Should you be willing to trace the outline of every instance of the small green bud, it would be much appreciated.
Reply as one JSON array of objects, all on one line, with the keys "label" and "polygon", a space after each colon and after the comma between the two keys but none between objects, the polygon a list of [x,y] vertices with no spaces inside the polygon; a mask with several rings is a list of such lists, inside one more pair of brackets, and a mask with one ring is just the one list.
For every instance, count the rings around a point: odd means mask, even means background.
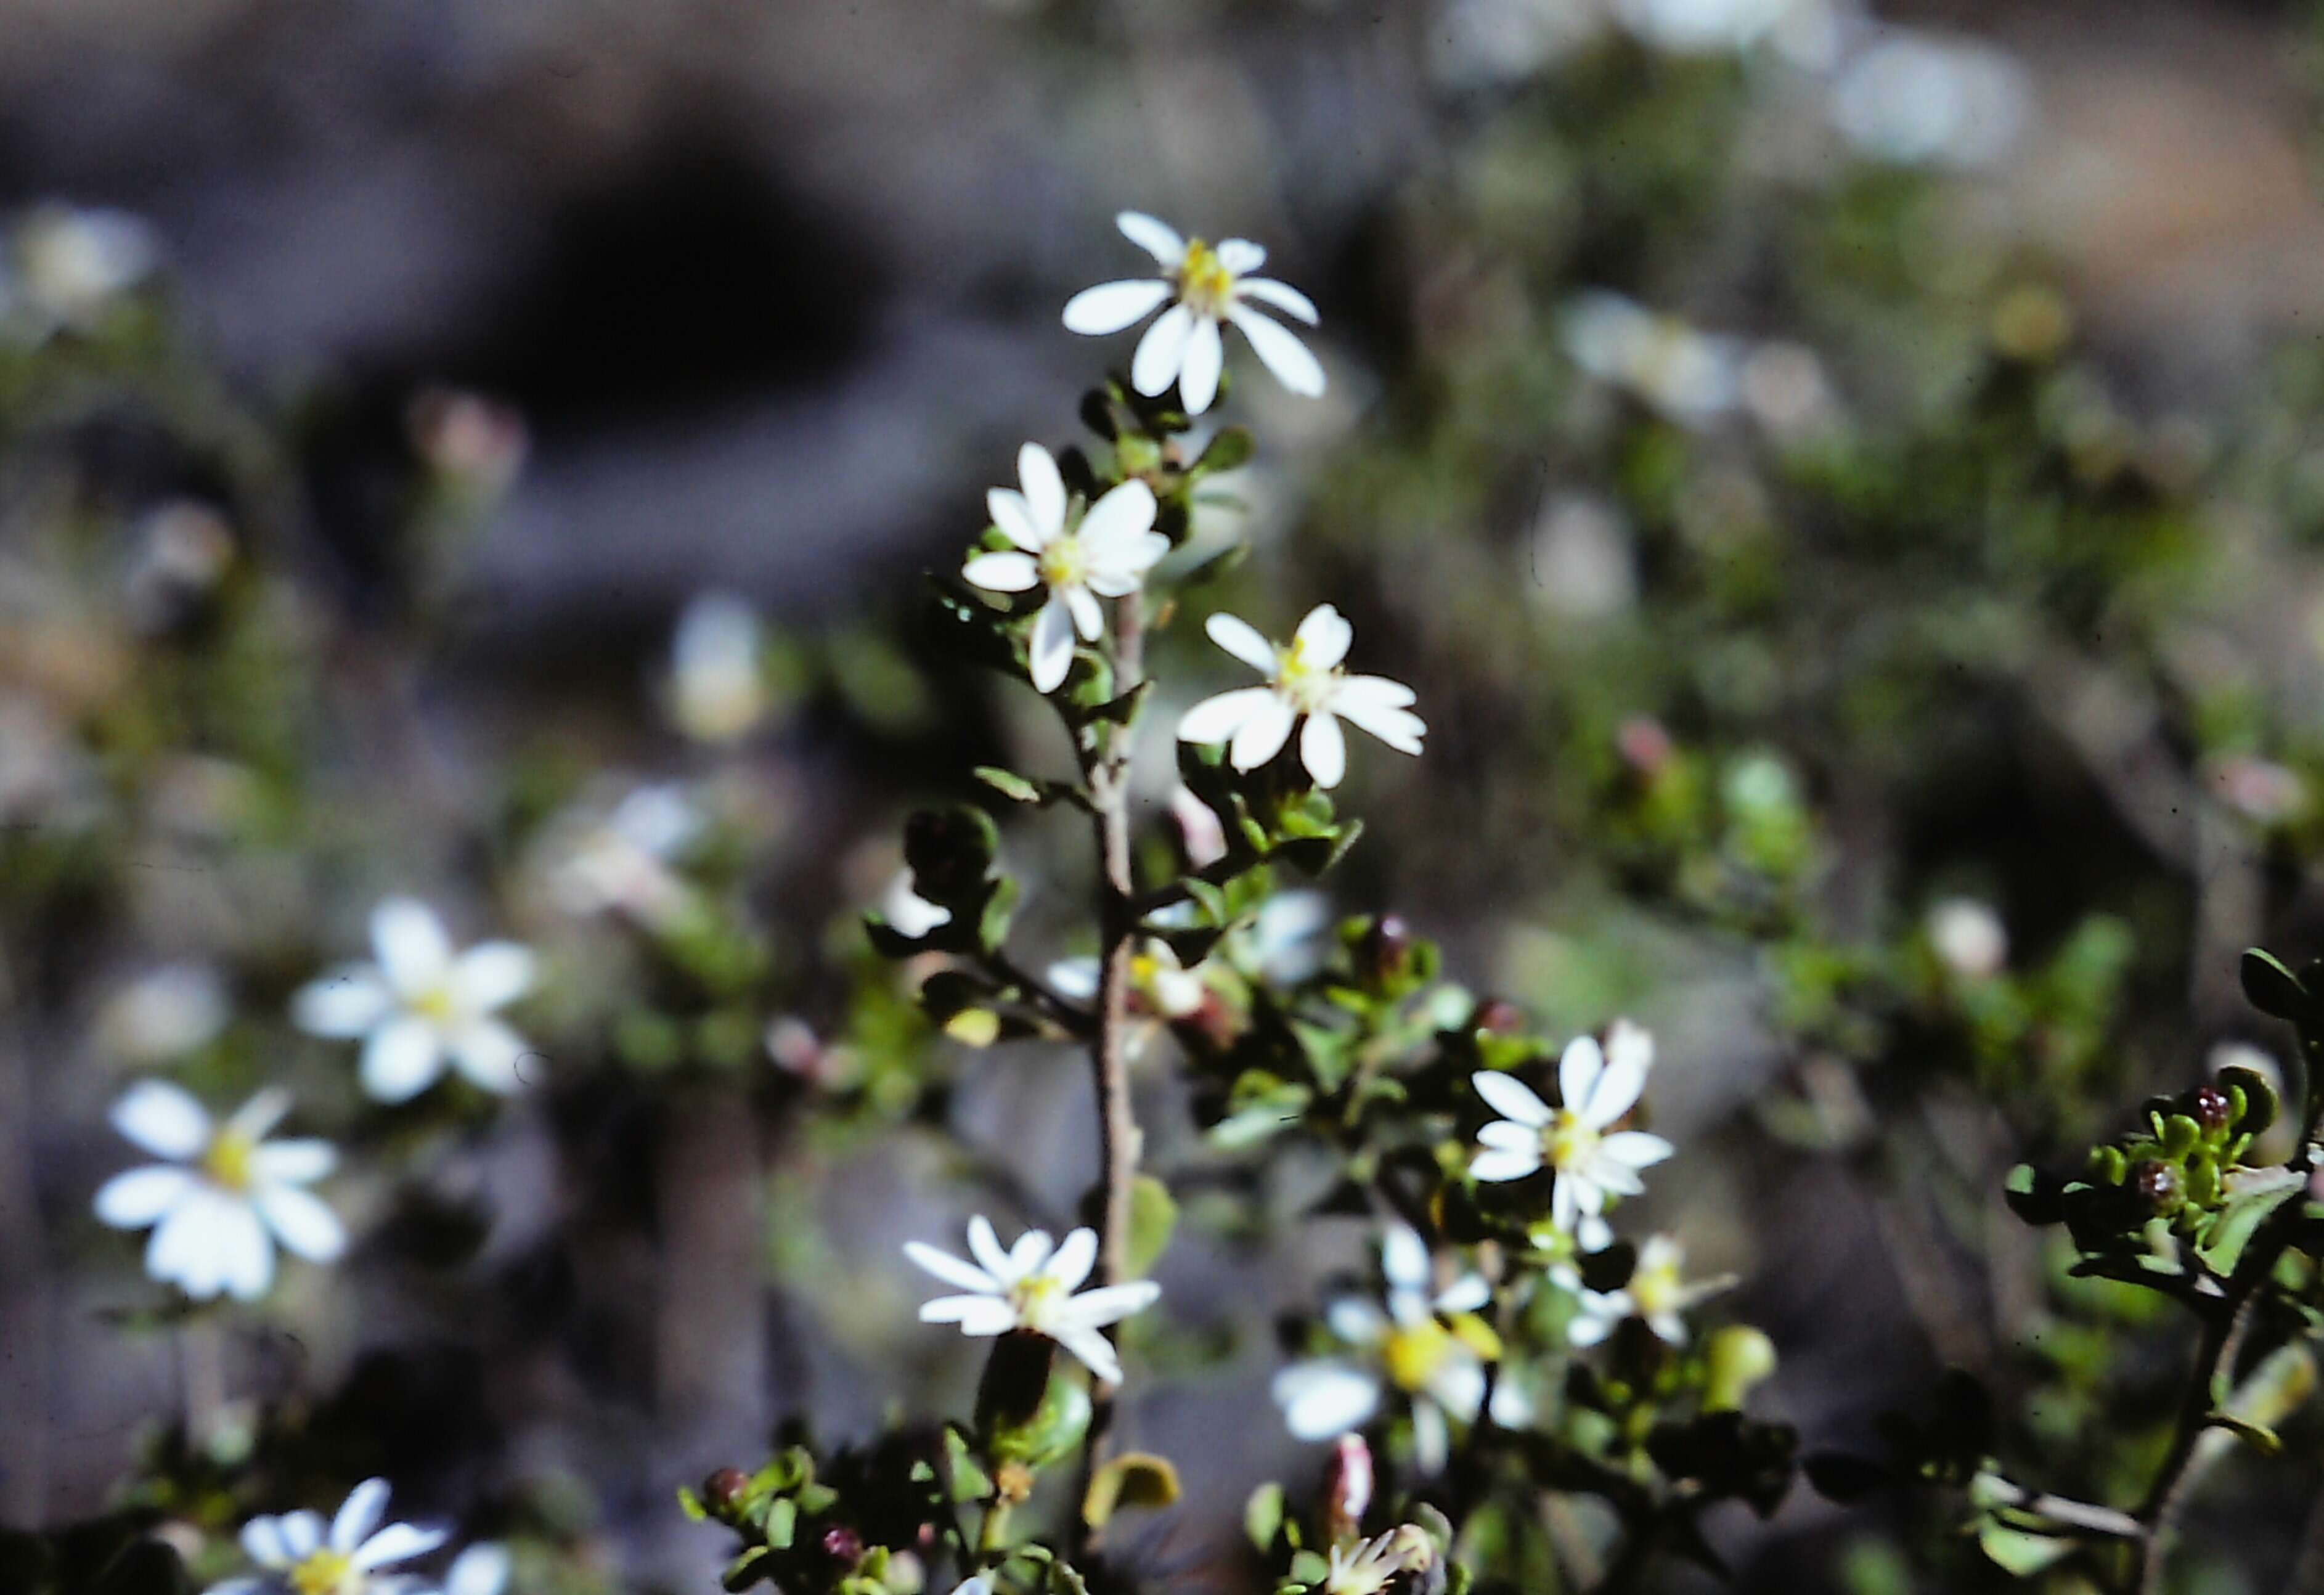
[{"label": "small green bud", "polygon": [[2216,1159],[2208,1154],[2199,1151],[2190,1157],[2186,1165],[2184,1186],[2188,1201],[2198,1207],[2208,1208],[2217,1203],[2222,1190],[2220,1172]]},{"label": "small green bud", "polygon": [[2093,1179],[2119,1187],[2128,1176],[2129,1165],[2127,1157],[2119,1147],[2107,1145],[2093,1148],[2089,1159]]},{"label": "small green bud", "polygon": [[1750,1389],[1775,1374],[1778,1359],[1772,1340],[1755,1326],[1738,1324],[1723,1327],[1711,1334],[1705,1347],[1707,1375],[1703,1408],[1709,1412],[1740,1410]]},{"label": "small green bud", "polygon": [[2184,1157],[2196,1144],[2200,1138],[2201,1129],[2196,1120],[2183,1113],[2173,1113],[2163,1120],[2159,1135],[2164,1155],[2174,1159]]}]

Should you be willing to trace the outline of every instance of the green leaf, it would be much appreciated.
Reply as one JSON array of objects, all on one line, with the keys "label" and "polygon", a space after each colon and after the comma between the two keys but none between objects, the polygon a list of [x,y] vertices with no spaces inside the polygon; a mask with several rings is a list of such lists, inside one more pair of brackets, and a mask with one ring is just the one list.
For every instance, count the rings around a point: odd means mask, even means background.
[{"label": "green leaf", "polygon": [[2039,1573],[2074,1552],[2078,1543],[2070,1538],[2030,1533],[1988,1519],[1978,1526],[1978,1542],[1987,1558],[2015,1577],[2025,1578]]},{"label": "green leaf", "polygon": [[1131,1188],[1127,1265],[1133,1277],[1145,1278],[1167,1248],[1178,1219],[1178,1206],[1166,1184],[1155,1176],[1140,1174]]},{"label": "green leaf", "polygon": [[2309,1011],[2311,1000],[2299,980],[2282,962],[2263,949],[2246,949],[2239,961],[2239,973],[2246,1000],[2260,1011],[2282,1019],[2297,1020]]},{"label": "green leaf", "polygon": [[1014,877],[1001,876],[995,880],[985,898],[978,917],[978,936],[980,947],[988,954],[998,954],[1006,943],[1019,895],[1019,887]]},{"label": "green leaf", "polygon": [[1093,1529],[1104,1527],[1117,1510],[1125,1507],[1164,1507],[1176,1503],[1181,1493],[1177,1471],[1168,1460],[1150,1453],[1129,1452],[1107,1461],[1092,1479],[1084,1503],[1084,1520]]},{"label": "green leaf", "polygon": [[1194,463],[1193,472],[1198,474],[1222,473],[1239,468],[1249,462],[1255,453],[1255,440],[1249,428],[1234,425],[1223,429],[1213,438]]},{"label": "green leaf", "polygon": [[702,1522],[707,1520],[707,1513],[696,1492],[692,1489],[681,1487],[677,1492],[678,1503],[682,1511],[692,1522]]},{"label": "green leaf", "polygon": [[765,1526],[765,1537],[769,1545],[778,1550],[789,1549],[795,1537],[798,1511],[797,1500],[788,1498],[779,1498],[770,1504]]},{"label": "green leaf", "polygon": [[1038,805],[1047,800],[1041,786],[1024,777],[1002,768],[991,766],[976,766],[973,770],[974,777],[1002,795],[1015,801],[1030,805]]},{"label": "green leaf", "polygon": [[1254,1546],[1263,1553],[1270,1550],[1283,1525],[1286,1508],[1285,1491],[1279,1483],[1269,1481],[1255,1489],[1247,1501],[1244,1513],[1244,1527]]},{"label": "green leaf", "polygon": [[771,1574],[772,1567],[761,1567],[771,1556],[772,1553],[764,1544],[747,1549],[730,1563],[722,1576],[722,1584],[728,1591],[739,1591]]}]

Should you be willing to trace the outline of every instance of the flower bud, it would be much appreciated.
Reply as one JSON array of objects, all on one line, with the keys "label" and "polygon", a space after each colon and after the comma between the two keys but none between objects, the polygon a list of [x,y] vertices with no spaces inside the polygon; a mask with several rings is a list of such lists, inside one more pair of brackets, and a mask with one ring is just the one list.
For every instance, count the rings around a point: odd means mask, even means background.
[{"label": "flower bud", "polygon": [[1366,930],[1356,949],[1359,973],[1367,984],[1376,987],[1386,986],[1404,977],[1409,972],[1414,937],[1406,922],[1398,915],[1386,914],[1375,919]]},{"label": "flower bud", "polygon": [[1771,1339],[1756,1327],[1738,1324],[1721,1328],[1710,1336],[1705,1348],[1707,1379],[1702,1406],[1708,1412],[1740,1410],[1750,1389],[1774,1374],[1778,1360]]},{"label": "flower bud", "polygon": [[832,1526],[824,1532],[821,1542],[825,1554],[844,1568],[851,1570],[862,1559],[865,1547],[861,1535],[853,1529],[844,1525]]},{"label": "flower bud", "polygon": [[2156,1214],[2164,1214],[2174,1211],[2184,1202],[2185,1181],[2179,1168],[2171,1164],[2150,1160],[2140,1163],[2132,1172],[2132,1183],[2140,1196]]},{"label": "flower bud", "polygon": [[1506,999],[1495,998],[1480,1003],[1476,1009],[1472,1021],[1475,1028],[1490,1033],[1506,1035],[1522,1033],[1526,1027],[1526,1016],[1518,1005]]},{"label": "flower bud", "polygon": [[705,1508],[712,1517],[723,1519],[732,1516],[742,1504],[750,1485],[750,1478],[743,1471],[731,1466],[720,1469],[708,1475],[701,1486],[700,1494]]},{"label": "flower bud", "polygon": [[1324,1526],[1327,1543],[1336,1543],[1358,1536],[1372,1498],[1375,1480],[1373,1461],[1368,1444],[1360,1434],[1349,1433],[1338,1440],[1326,1477]]},{"label": "flower bud", "polygon": [[2215,1084],[2208,1083],[2197,1088],[2191,1095],[2190,1104],[2192,1115],[2206,1132],[2216,1133],[2228,1129],[2234,1111],[2233,1103],[2227,1093]]}]

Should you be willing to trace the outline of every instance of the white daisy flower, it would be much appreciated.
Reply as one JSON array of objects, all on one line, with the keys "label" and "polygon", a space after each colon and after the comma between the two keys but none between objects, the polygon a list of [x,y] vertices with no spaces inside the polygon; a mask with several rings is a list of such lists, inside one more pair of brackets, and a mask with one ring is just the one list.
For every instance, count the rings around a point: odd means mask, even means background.
[{"label": "white daisy flower", "polygon": [[1074,633],[1093,643],[1103,632],[1103,612],[1098,599],[1125,597],[1140,590],[1147,573],[1170,549],[1167,537],[1153,529],[1157,506],[1150,487],[1139,480],[1126,481],[1102,494],[1069,530],[1067,493],[1055,459],[1043,446],[1028,442],[1019,455],[1020,489],[991,488],[986,502],[993,522],[1016,549],[976,555],[963,567],[964,580],[991,592],[1014,593],[1044,587],[1048,599],[1036,620],[1028,650],[1032,682],[1039,692],[1056,691],[1071,667]]},{"label": "white daisy flower", "polygon": [[713,743],[733,742],[746,735],[762,721],[772,705],[761,661],[763,633],[758,616],[747,602],[728,593],[706,593],[692,600],[682,613],[674,638],[669,695],[669,710],[678,729],[696,740]]},{"label": "white daisy flower", "polygon": [[225,1292],[247,1302],[263,1295],[273,1279],[276,1241],[300,1257],[325,1264],[344,1251],[346,1235],[337,1215],[305,1187],[328,1175],[336,1166],[336,1150],[321,1139],[266,1140],[266,1135],[288,1109],[290,1098],[281,1091],[263,1091],[219,1126],[190,1094],[172,1083],[147,1080],[134,1086],[116,1102],[109,1116],[117,1131],[166,1162],[129,1170],[110,1179],[94,1197],[95,1214],[111,1228],[152,1230],[144,1265],[154,1280],[176,1285],[189,1297],[207,1300]]},{"label": "white daisy flower", "polygon": [[1502,1182],[1524,1179],[1546,1166],[1556,1172],[1553,1217],[1558,1228],[1572,1233],[1582,1218],[1600,1215],[1607,1194],[1633,1195],[1644,1190],[1638,1171],[1668,1158],[1674,1149],[1667,1140],[1643,1131],[1606,1132],[1636,1105],[1653,1060],[1653,1041],[1644,1028],[1617,1020],[1603,1049],[1592,1037],[1578,1037],[1566,1046],[1559,1065],[1559,1086],[1563,1105],[1554,1110],[1513,1075],[1488,1071],[1472,1075],[1472,1084],[1489,1107],[1503,1116],[1479,1130],[1482,1150],[1471,1160],[1470,1175],[1480,1181]]},{"label": "white daisy flower", "polygon": [[1146,1309],[1158,1298],[1161,1286],[1150,1281],[1127,1282],[1074,1294],[1088,1278],[1097,1260],[1098,1237],[1091,1228],[1076,1228],[1058,1245],[1042,1230],[1027,1231],[1007,1251],[1001,1247],[990,1222],[980,1214],[971,1220],[966,1232],[973,1264],[917,1240],[905,1245],[907,1258],[926,1271],[969,1294],[942,1296],[925,1303],[918,1314],[924,1323],[956,1323],[966,1336],[990,1337],[1021,1330],[1045,1336],[1061,1345],[1105,1382],[1119,1384],[1123,1377],[1114,1349],[1100,1331]]},{"label": "white daisy flower", "polygon": [[206,1595],[417,1595],[434,1587],[433,1580],[382,1571],[431,1553],[446,1542],[446,1533],[401,1523],[381,1525],[390,1489],[383,1480],[371,1479],[355,1487],[327,1527],[319,1514],[304,1510],[250,1519],[240,1534],[244,1554],[263,1571],[213,1585]]},{"label": "white daisy flower", "polygon": [[[1387,1285],[1386,1311],[1363,1297],[1342,1297],[1326,1308],[1325,1324],[1359,1355],[1296,1363],[1277,1374],[1270,1389],[1294,1437],[1305,1441],[1330,1440],[1370,1422],[1390,1387],[1404,1393],[1411,1405],[1416,1460],[1427,1473],[1440,1471],[1450,1450],[1446,1415],[1472,1423],[1484,1398],[1486,1378],[1479,1347],[1498,1348],[1489,1328],[1472,1315],[1490,1301],[1490,1287],[1480,1275],[1470,1272],[1442,1291],[1434,1290],[1430,1249],[1415,1230],[1392,1222],[1384,1232],[1380,1256]],[[1512,1427],[1530,1421],[1531,1405],[1512,1381],[1497,1382],[1491,1409],[1495,1421]]]},{"label": "white daisy flower", "polygon": [[447,1058],[475,1083],[493,1093],[512,1093],[521,1084],[518,1063],[529,1048],[522,1037],[497,1016],[497,1010],[524,995],[533,985],[536,958],[530,949],[510,941],[493,939],[456,954],[439,919],[425,903],[392,897],[374,908],[370,926],[375,962],[345,964],[303,987],[293,998],[292,1017],[300,1028],[320,1037],[365,1038],[360,1073],[365,1092],[377,1101],[401,1103],[436,1082]]},{"label": "white daisy flower", "polygon": [[1131,383],[1143,396],[1159,396],[1176,383],[1188,414],[1206,412],[1215,396],[1223,359],[1222,320],[1239,327],[1264,364],[1291,392],[1320,396],[1327,383],[1322,366],[1300,340],[1277,322],[1250,308],[1254,300],[1312,326],[1319,317],[1308,297],[1279,281],[1249,275],[1264,264],[1266,250],[1251,241],[1231,237],[1213,247],[1199,238],[1189,240],[1150,216],[1125,210],[1116,223],[1127,238],[1153,255],[1162,270],[1159,277],[1109,282],[1077,293],[1065,307],[1064,324],[1074,332],[1093,336],[1111,335],[1134,325],[1167,302],[1170,306],[1143,336],[1132,358]]},{"label": "white daisy flower", "polygon": [[1344,718],[1400,751],[1419,754],[1426,725],[1408,706],[1416,699],[1412,688],[1380,677],[1347,675],[1341,667],[1352,640],[1352,627],[1328,603],[1310,610],[1288,646],[1278,648],[1245,622],[1222,613],[1211,616],[1204,629],[1218,646],[1267,675],[1268,685],[1219,694],[1187,709],[1176,727],[1179,740],[1200,743],[1231,742],[1229,759],[1237,770],[1252,770],[1274,757],[1288,740],[1296,722],[1305,716],[1299,756],[1319,788],[1333,788],[1345,775],[1345,742],[1340,721]]},{"label": "white daisy flower", "polygon": [[1580,1287],[1578,1277],[1562,1271],[1559,1282],[1579,1293],[1581,1309],[1569,1326],[1568,1340],[1576,1348],[1590,1348],[1604,1341],[1624,1320],[1634,1316],[1644,1320],[1655,1335],[1672,1346],[1684,1346],[1689,1333],[1682,1314],[1700,1302],[1730,1286],[1729,1277],[1689,1283],[1683,1280],[1683,1248],[1674,1237],[1656,1233],[1641,1246],[1631,1279],[1623,1289],[1601,1293]]}]

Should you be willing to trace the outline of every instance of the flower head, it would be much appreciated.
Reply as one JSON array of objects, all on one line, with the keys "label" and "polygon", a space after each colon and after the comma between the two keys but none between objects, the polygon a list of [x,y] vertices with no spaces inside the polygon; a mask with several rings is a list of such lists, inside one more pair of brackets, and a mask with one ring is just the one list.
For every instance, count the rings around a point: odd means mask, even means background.
[{"label": "flower head", "polygon": [[1305,717],[1299,757],[1318,787],[1334,788],[1345,773],[1345,742],[1340,722],[1343,717],[1401,752],[1419,753],[1425,724],[1408,708],[1416,696],[1409,687],[1383,678],[1346,674],[1342,666],[1352,639],[1352,627],[1329,604],[1317,606],[1302,621],[1290,645],[1278,648],[1243,621],[1223,613],[1213,614],[1205,628],[1218,646],[1267,675],[1267,685],[1222,693],[1195,705],[1184,715],[1176,730],[1180,740],[1201,743],[1230,742],[1229,761],[1238,770],[1254,770],[1274,757],[1288,740],[1296,723]]},{"label": "flower head", "polygon": [[[1449,1451],[1446,1415],[1473,1422],[1485,1398],[1484,1361],[1499,1354],[1499,1340],[1476,1313],[1490,1301],[1490,1288],[1480,1274],[1468,1273],[1440,1291],[1434,1287],[1431,1253],[1423,1237],[1405,1224],[1391,1223],[1383,1233],[1380,1261],[1387,1287],[1384,1309],[1365,1297],[1343,1297],[1329,1305],[1325,1323],[1355,1354],[1296,1363],[1277,1374],[1271,1391],[1294,1436],[1309,1442],[1333,1438],[1370,1422],[1389,1388],[1401,1392],[1411,1405],[1416,1451],[1424,1472],[1440,1470]],[[1512,1425],[1528,1421],[1531,1406],[1515,1383],[1502,1379],[1495,1385],[1491,1412],[1496,1421]]]},{"label": "flower head", "polygon": [[144,1261],[148,1274],[200,1300],[226,1292],[246,1302],[262,1296],[272,1283],[275,1242],[314,1262],[332,1262],[345,1250],[346,1232],[334,1212],[305,1187],[329,1174],[336,1165],[335,1148],[318,1139],[269,1141],[264,1138],[290,1106],[287,1095],[275,1090],[261,1093],[222,1124],[217,1124],[190,1094],[174,1084],[150,1080],[133,1086],[115,1105],[110,1117],[116,1129],[141,1148],[167,1161],[118,1174],[97,1192],[94,1206],[100,1222],[119,1229],[153,1229]]},{"label": "flower head", "polygon": [[1659,1234],[1650,1237],[1640,1249],[1632,1276],[1624,1289],[1602,1293],[1579,1287],[1578,1277],[1560,1281],[1578,1290],[1582,1307],[1567,1330],[1571,1344],[1585,1348],[1603,1342],[1621,1322],[1634,1316],[1645,1321],[1655,1335],[1673,1346],[1684,1345],[1689,1335],[1683,1314],[1699,1302],[1728,1287],[1733,1281],[1724,1278],[1688,1283],[1683,1279],[1683,1247],[1674,1237]]},{"label": "flower head", "polygon": [[1030,676],[1037,689],[1047,694],[1062,685],[1070,667],[1075,633],[1093,642],[1103,633],[1103,613],[1098,599],[1124,597],[1140,590],[1147,573],[1169,549],[1168,538],[1153,529],[1157,506],[1150,487],[1135,479],[1120,483],[1095,501],[1074,526],[1067,527],[1069,500],[1055,459],[1044,447],[1028,441],[1019,452],[1019,489],[994,488],[988,492],[988,511],[1014,549],[980,554],[967,561],[962,578],[990,592],[1013,593],[1045,588],[1048,598],[1035,622],[1029,650]]},{"label": "flower head", "polygon": [[692,890],[669,865],[703,833],[705,817],[683,788],[674,782],[641,786],[627,793],[610,811],[576,815],[558,828],[557,851],[549,871],[549,889],[560,908],[577,917],[618,910],[650,926],[668,925],[686,910]]},{"label": "flower head", "polygon": [[523,1039],[495,1014],[531,988],[536,963],[531,950],[510,941],[486,941],[456,954],[440,921],[425,904],[397,897],[380,903],[370,920],[375,962],[345,964],[305,986],[293,997],[292,1018],[300,1028],[321,1037],[366,1038],[361,1066],[363,1086],[376,1101],[405,1102],[437,1081],[447,1056],[463,1074],[489,1092],[511,1093],[520,1085],[519,1062],[528,1049]]},{"label": "flower head", "polygon": [[[380,1524],[390,1491],[385,1480],[373,1478],[355,1487],[327,1526],[319,1514],[305,1510],[252,1518],[243,1528],[239,1540],[244,1553],[263,1572],[214,1585],[207,1595],[398,1595],[432,1588],[432,1581],[382,1571],[436,1551],[447,1537],[441,1530],[424,1530],[404,1523]],[[454,1583],[483,1593],[484,1584],[467,1585],[460,1570],[474,1565],[470,1577],[493,1571],[464,1556],[454,1569]],[[505,1576],[504,1553],[495,1565],[502,1578]]]},{"label": "flower head", "polygon": [[973,1263],[918,1241],[906,1244],[906,1255],[922,1269],[969,1294],[941,1296],[925,1303],[918,1313],[921,1323],[956,1323],[966,1336],[989,1338],[1019,1330],[1043,1335],[1066,1349],[1102,1380],[1118,1384],[1123,1376],[1114,1349],[1100,1331],[1143,1310],[1158,1298],[1161,1286],[1148,1280],[1120,1283],[1074,1294],[1092,1274],[1097,1257],[1098,1237],[1093,1229],[1076,1228],[1059,1244],[1039,1229],[1025,1232],[1010,1249],[1001,1249],[990,1222],[981,1215],[971,1219],[966,1234]]},{"label": "flower head", "polygon": [[1399,1577],[1426,1564],[1431,1551],[1425,1535],[1402,1526],[1353,1545],[1334,1545],[1330,1550],[1325,1578],[1320,1587],[1321,1595],[1379,1595]]},{"label": "flower head", "polygon": [[1324,392],[1325,374],[1312,353],[1279,323],[1250,308],[1254,300],[1312,326],[1319,315],[1306,296],[1279,281],[1250,275],[1264,264],[1266,251],[1251,241],[1233,237],[1213,245],[1199,238],[1187,239],[1150,216],[1125,210],[1116,223],[1127,238],[1153,255],[1161,271],[1157,277],[1109,282],[1077,293],[1064,309],[1066,328],[1090,337],[1110,335],[1134,325],[1167,303],[1167,308],[1141,338],[1132,360],[1131,382],[1140,394],[1157,397],[1176,383],[1190,415],[1204,413],[1214,399],[1223,362],[1222,321],[1237,325],[1270,373],[1290,391],[1309,397]]},{"label": "flower head", "polygon": [[1522,1180],[1547,1166],[1556,1173],[1553,1214],[1557,1227],[1571,1233],[1582,1218],[1600,1215],[1607,1194],[1635,1195],[1643,1190],[1638,1171],[1666,1159],[1674,1150],[1665,1139],[1641,1131],[1608,1131],[1637,1104],[1653,1058],[1653,1042],[1645,1029],[1617,1020],[1602,1048],[1594,1037],[1581,1036],[1566,1046],[1559,1067],[1560,1106],[1553,1109],[1513,1075],[1488,1071],[1473,1074],[1472,1083],[1481,1099],[1502,1117],[1479,1130],[1482,1150],[1471,1161],[1471,1176],[1483,1182]]}]

